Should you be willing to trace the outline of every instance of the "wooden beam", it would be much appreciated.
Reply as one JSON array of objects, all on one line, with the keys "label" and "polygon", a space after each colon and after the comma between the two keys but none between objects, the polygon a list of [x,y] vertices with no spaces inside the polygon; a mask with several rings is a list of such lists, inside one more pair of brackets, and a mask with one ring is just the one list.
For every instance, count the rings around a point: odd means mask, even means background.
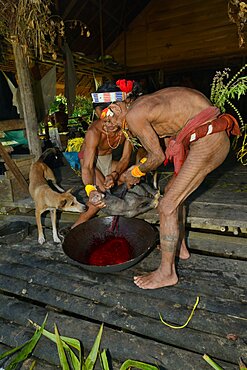
[{"label": "wooden beam", "polygon": [[70,0],[70,1],[64,11],[62,15],[61,13],[62,18],[65,19],[66,19],[66,18],[70,13],[76,5],[77,0]]},{"label": "wooden beam", "polygon": [[19,184],[26,194],[29,194],[28,184],[17,166],[8,153],[5,149],[1,142],[0,143],[0,154],[8,167],[14,175]]},{"label": "wooden beam", "polygon": [[10,120],[4,120],[0,121],[0,131],[9,131],[13,130],[26,129],[25,123],[23,119],[12,119]]}]

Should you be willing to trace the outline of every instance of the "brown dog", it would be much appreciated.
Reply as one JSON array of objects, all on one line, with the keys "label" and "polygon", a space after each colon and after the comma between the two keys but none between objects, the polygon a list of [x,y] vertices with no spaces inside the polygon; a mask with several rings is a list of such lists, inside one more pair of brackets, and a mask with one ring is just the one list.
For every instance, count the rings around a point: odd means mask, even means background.
[{"label": "brown dog", "polygon": [[[66,192],[56,184],[56,180],[53,172],[42,160],[42,155],[39,160],[32,164],[29,175],[29,191],[35,203],[35,211],[36,221],[38,229],[38,242],[42,245],[45,241],[45,239],[41,222],[41,214],[49,209],[51,216],[51,221],[52,225],[53,237],[54,242],[59,243],[61,242],[59,238],[57,233],[56,222],[56,210],[78,212],[85,212],[86,208],[83,204],[79,203],[74,196],[70,193],[71,189]],[[50,180],[55,188],[61,192],[61,193],[54,191],[46,182]]]}]

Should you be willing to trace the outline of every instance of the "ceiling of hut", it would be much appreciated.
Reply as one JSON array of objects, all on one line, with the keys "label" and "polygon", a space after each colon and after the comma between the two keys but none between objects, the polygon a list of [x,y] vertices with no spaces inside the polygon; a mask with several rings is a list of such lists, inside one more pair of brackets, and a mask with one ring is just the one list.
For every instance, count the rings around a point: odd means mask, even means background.
[{"label": "ceiling of hut", "polygon": [[[117,38],[126,31],[129,25],[151,0],[124,0],[120,1],[110,0],[86,0],[82,1],[74,0],[56,0],[56,11],[63,20],[69,24],[69,20],[79,20],[88,27],[82,36],[80,27],[73,29],[68,27],[66,33],[66,40],[73,53],[77,71],[81,71],[79,78],[81,90],[79,86],[77,91],[86,94],[95,89],[95,85],[92,76],[110,78],[116,73],[122,73],[126,70],[124,64],[120,63],[113,59],[111,55],[107,55],[107,49]],[[63,76],[60,76],[60,86],[63,87]],[[87,29],[91,35],[86,37]]]},{"label": "ceiling of hut", "polygon": [[[177,0],[173,2],[166,0],[124,0],[120,1],[112,0],[55,0],[53,12],[59,15],[66,23],[66,40],[73,54],[78,79],[77,94],[88,95],[94,88],[94,77],[112,78],[112,76],[131,75],[142,72],[147,73],[155,70],[164,73],[173,70],[193,69],[204,66],[228,66],[231,61],[236,59],[238,64],[245,61],[246,51],[244,43],[239,47],[239,29],[236,23],[230,21],[228,7],[229,3],[246,5],[242,10],[244,17],[242,35],[244,37],[247,9],[247,1],[233,0],[187,0]],[[62,94],[64,87],[64,64],[61,54],[55,62],[49,55],[42,63],[37,61],[33,64],[32,71],[35,79],[42,77],[52,65],[57,64],[57,92]],[[16,71],[11,49],[5,50],[0,47],[0,52],[4,57],[0,62],[0,69],[11,71]],[[69,24],[71,20],[78,20],[87,26],[90,36],[86,38],[86,31],[83,36],[79,27],[70,28]],[[238,20],[239,15],[237,7],[232,9],[232,20]]]},{"label": "ceiling of hut", "polygon": [[[65,30],[66,40],[73,54],[78,80],[78,84],[77,93],[87,95],[94,87],[93,75],[97,77],[112,78],[113,73],[122,73],[125,67],[106,54],[106,50],[110,45],[120,34],[126,30],[128,26],[139,13],[140,13],[151,0],[125,0],[121,1],[109,0],[56,0],[54,3],[53,13],[59,15],[64,21],[66,25]],[[64,89],[64,69],[62,56],[58,52],[58,57],[55,63],[49,55],[45,56],[44,60],[40,64],[37,60],[31,68],[35,79],[42,77],[52,65],[56,64],[57,68],[57,92],[62,93]],[[15,64],[11,48],[5,47],[0,41],[0,70],[15,72]],[[80,27],[71,27],[71,20],[81,21],[86,27],[86,30],[82,36]],[[90,36],[86,37],[89,30]]]},{"label": "ceiling of hut", "polygon": [[90,37],[88,38],[80,35],[80,31],[77,27],[77,31],[68,33],[66,35],[68,43],[73,51],[81,52],[88,57],[96,60],[102,55],[104,55],[106,50],[119,35],[126,30],[128,26],[141,11],[143,10],[150,0],[124,0],[120,1],[110,0],[86,0],[82,1],[74,0],[57,0],[57,13],[65,20],[77,19],[82,21],[87,27],[90,33]]}]

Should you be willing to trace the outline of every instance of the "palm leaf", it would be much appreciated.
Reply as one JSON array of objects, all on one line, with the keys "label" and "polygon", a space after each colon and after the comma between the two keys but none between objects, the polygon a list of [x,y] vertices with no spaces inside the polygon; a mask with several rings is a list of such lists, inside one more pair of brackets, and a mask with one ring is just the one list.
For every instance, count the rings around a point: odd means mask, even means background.
[{"label": "palm leaf", "polygon": [[12,370],[16,369],[19,364],[21,363],[31,355],[34,349],[42,334],[42,332],[46,323],[48,314],[46,316],[43,323],[40,328],[36,330],[32,338],[28,341],[27,341],[25,345],[19,347],[19,349],[22,348],[20,351],[9,364],[6,368],[6,370]]},{"label": "palm leaf", "polygon": [[[61,342],[62,340],[63,347],[69,357],[74,368],[74,370],[79,369],[80,369],[81,359],[81,344],[79,340],[78,339],[62,336],[60,336]],[[47,338],[54,342],[55,343],[57,343],[56,336],[55,334],[50,332],[45,329],[44,329],[42,334]],[[71,349],[70,346],[78,350],[79,354],[79,359]],[[30,322],[37,328],[39,328],[39,325],[31,321]]]},{"label": "palm leaf", "polygon": [[70,370],[69,366],[64,349],[62,341],[58,332],[58,330],[56,324],[55,325],[55,331],[56,341],[60,363],[62,367],[63,370]]},{"label": "palm leaf", "polygon": [[85,362],[85,366],[86,370],[93,370],[94,366],[96,362],[100,345],[102,335],[103,331],[103,323],[100,328],[99,332],[96,338],[93,346]]},{"label": "palm leaf", "polygon": [[131,360],[129,359],[124,362],[121,367],[120,370],[127,370],[132,367],[135,368],[143,370],[158,370],[158,367],[154,366],[155,365],[150,365],[146,363],[133,360]]},{"label": "palm leaf", "polygon": [[[60,336],[61,340],[70,346],[71,346],[79,351],[81,351],[81,344],[79,340],[77,339],[64,336]],[[42,334],[49,339],[55,343],[56,343],[56,338],[55,334],[50,332],[45,329],[44,329]],[[40,327],[39,325],[35,323],[30,320],[29,320],[34,326],[34,327],[38,328]]]},{"label": "palm leaf", "polygon": [[106,354],[106,350],[103,350],[101,354],[100,355],[101,364],[102,370],[110,370],[110,369],[107,356]]},{"label": "palm leaf", "polygon": [[0,360],[1,360],[12,355],[16,352],[18,351],[32,341],[32,338],[23,344],[19,346],[7,351],[0,355]]}]

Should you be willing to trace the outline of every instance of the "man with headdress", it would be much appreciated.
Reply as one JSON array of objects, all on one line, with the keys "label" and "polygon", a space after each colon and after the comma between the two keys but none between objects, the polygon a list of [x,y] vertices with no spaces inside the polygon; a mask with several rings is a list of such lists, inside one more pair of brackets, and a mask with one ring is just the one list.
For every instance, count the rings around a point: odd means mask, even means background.
[{"label": "man with headdress", "polygon": [[[121,175],[128,167],[131,157],[133,146],[130,141],[126,140],[121,128],[114,125],[108,119],[102,120],[100,117],[103,109],[107,107],[113,102],[120,102],[127,99],[132,99],[133,82],[129,80],[124,92],[119,88],[120,80],[117,83],[107,82],[98,89],[96,93],[92,93],[93,105],[96,113],[99,118],[90,125],[86,133],[85,138],[79,156],[81,168],[81,174],[86,193],[89,198],[88,207],[88,211],[80,215],[78,219],[72,227],[72,228],[87,220],[97,213],[105,205],[100,196],[97,196],[99,191],[103,193],[115,185],[122,183]],[[120,160],[114,161],[112,156],[113,151],[117,150],[122,145],[122,154]]]},{"label": "man with headdress", "polygon": [[[108,106],[102,113],[102,120],[109,120],[112,124],[122,128],[125,133],[131,132],[133,136],[137,137],[147,152],[146,158],[138,165],[130,167],[122,176],[129,185],[138,183],[144,174],[155,169],[168,160],[173,160],[175,172],[167,186],[163,197],[159,202],[161,261],[160,266],[154,271],[146,275],[134,277],[134,281],[137,286],[144,289],[154,289],[174,285],[178,282],[178,278],[175,266],[175,258],[177,251],[180,258],[187,259],[189,255],[182,232],[184,228],[179,223],[179,217],[181,213],[182,205],[189,195],[196,190],[208,174],[215,169],[225,160],[230,148],[229,134],[240,135],[240,130],[236,119],[228,114],[223,114],[200,92],[189,88],[181,87],[172,87],[163,89],[151,94],[140,97],[130,104],[126,101],[116,102]],[[164,138],[166,149],[165,154],[158,139]]]}]

